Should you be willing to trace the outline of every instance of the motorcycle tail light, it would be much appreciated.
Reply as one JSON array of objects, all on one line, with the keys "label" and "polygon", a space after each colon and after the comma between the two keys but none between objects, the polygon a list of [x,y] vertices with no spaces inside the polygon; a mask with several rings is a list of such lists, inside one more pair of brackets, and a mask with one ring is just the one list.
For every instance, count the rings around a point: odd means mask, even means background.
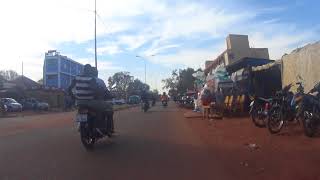
[{"label": "motorcycle tail light", "polygon": [[265,110],[268,110],[270,108],[270,104],[268,103],[266,103],[265,106]]}]

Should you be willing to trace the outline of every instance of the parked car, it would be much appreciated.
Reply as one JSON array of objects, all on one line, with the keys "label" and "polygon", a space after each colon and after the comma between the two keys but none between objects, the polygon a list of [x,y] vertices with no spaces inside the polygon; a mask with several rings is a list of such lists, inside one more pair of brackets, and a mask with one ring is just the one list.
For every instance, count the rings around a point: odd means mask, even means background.
[{"label": "parked car", "polygon": [[10,112],[21,112],[23,107],[23,106],[14,99],[10,98],[1,98],[1,102],[7,107],[7,111]]},{"label": "parked car", "polygon": [[45,102],[42,102],[34,98],[27,98],[29,99],[24,99],[22,102],[24,111],[25,110],[31,109],[34,110],[45,110],[45,111],[49,110],[49,104]]},{"label": "parked car", "polygon": [[124,99],[112,99],[112,103],[115,105],[122,105],[126,103]]}]

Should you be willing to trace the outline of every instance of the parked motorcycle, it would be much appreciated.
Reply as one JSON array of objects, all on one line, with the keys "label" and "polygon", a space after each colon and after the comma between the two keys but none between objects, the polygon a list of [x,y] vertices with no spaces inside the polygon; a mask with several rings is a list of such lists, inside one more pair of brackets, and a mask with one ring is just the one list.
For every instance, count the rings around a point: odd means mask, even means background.
[{"label": "parked motorcycle", "polygon": [[[320,119],[320,83],[317,83],[308,93],[303,95],[302,99],[300,102],[298,110],[297,117],[298,118],[303,121],[303,126],[305,135],[309,137],[313,137],[317,130],[319,125]],[[311,93],[316,93],[315,92],[319,93],[315,96]]]},{"label": "parked motorcycle", "polygon": [[273,134],[280,132],[283,126],[285,121],[291,121],[295,120],[296,108],[294,104],[292,104],[292,100],[294,99],[294,95],[290,90],[292,86],[292,84],[288,84],[290,85],[285,86],[282,90],[277,92],[275,96],[275,97],[272,98],[271,107],[270,112],[269,110],[267,125],[269,131]]},{"label": "parked motorcycle", "polygon": [[[107,112],[105,116],[104,115],[100,115],[95,111],[84,106],[80,106],[79,108],[78,106],[78,111],[76,117],[76,121],[78,124],[79,129],[80,133],[81,141],[85,148],[89,150],[93,149],[94,147],[95,142],[99,139],[104,137],[107,136],[111,137],[112,133],[112,120],[109,118],[113,118],[113,112],[108,113]],[[105,120],[100,119],[105,118]]]},{"label": "parked motorcycle", "polygon": [[249,113],[253,122],[255,125],[256,126],[260,128],[266,127],[266,121],[268,117],[268,113],[270,109],[272,99],[267,99],[260,97],[255,97],[251,98],[253,99],[251,103],[250,104],[250,109]]}]

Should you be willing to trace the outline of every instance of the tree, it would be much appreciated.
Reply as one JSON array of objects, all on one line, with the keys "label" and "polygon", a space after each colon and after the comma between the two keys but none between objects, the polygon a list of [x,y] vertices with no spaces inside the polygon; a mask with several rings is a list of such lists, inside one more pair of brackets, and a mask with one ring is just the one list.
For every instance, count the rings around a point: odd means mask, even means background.
[{"label": "tree", "polygon": [[179,76],[178,78],[177,70],[173,70],[171,75],[172,76],[166,79],[163,79],[162,81],[164,84],[163,89],[177,89],[178,82]]},{"label": "tree", "polygon": [[173,71],[171,77],[168,78],[161,81],[164,83],[164,89],[169,89],[169,94],[175,95],[179,93],[182,94],[186,92],[187,92],[188,89],[194,89],[194,83],[195,79],[192,74],[195,73],[195,70],[191,68],[186,68],[188,69],[180,69],[178,73],[177,70],[175,70]]},{"label": "tree", "polygon": [[109,77],[108,82],[109,87],[114,94],[119,98],[123,98],[127,99],[128,94],[127,93],[127,92],[129,85],[133,80],[133,76],[132,75],[131,77],[129,72],[117,72],[111,77]]},{"label": "tree", "polygon": [[1,70],[0,72],[0,76],[4,78],[6,80],[10,81],[15,79],[19,76],[17,72],[13,70]]},{"label": "tree", "polygon": [[179,79],[177,87],[177,91],[180,93],[184,93],[188,90],[194,89],[194,84],[195,78],[193,77],[193,73],[195,73],[194,69],[192,68],[186,68],[188,69],[179,70]]},{"label": "tree", "polygon": [[139,95],[142,89],[144,89],[148,91],[150,89],[149,85],[148,85],[144,83],[138,79],[135,79],[134,81],[129,84],[128,90],[128,94],[129,96],[132,95]]},{"label": "tree", "polygon": [[157,89],[153,89],[155,90],[152,90],[152,93],[155,95],[159,95],[159,91]]}]

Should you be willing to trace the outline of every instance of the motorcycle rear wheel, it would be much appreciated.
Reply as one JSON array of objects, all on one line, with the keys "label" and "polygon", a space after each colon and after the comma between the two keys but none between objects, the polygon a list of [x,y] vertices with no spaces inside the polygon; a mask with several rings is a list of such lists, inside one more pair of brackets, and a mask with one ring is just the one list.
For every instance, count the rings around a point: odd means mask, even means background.
[{"label": "motorcycle rear wheel", "polygon": [[304,117],[303,121],[304,133],[307,137],[313,137],[315,134],[317,130],[317,128],[316,124],[314,120],[308,117]]},{"label": "motorcycle rear wheel", "polygon": [[283,127],[284,124],[283,115],[282,115],[280,107],[274,107],[276,108],[271,108],[270,113],[268,119],[267,126],[270,133],[273,134],[279,133]]},{"label": "motorcycle rear wheel", "polygon": [[265,118],[262,119],[260,115],[260,118],[258,113],[259,109],[260,111],[264,110],[261,108],[255,108],[251,113],[251,118],[255,126],[259,127],[260,128],[265,128],[266,126]]},{"label": "motorcycle rear wheel", "polygon": [[90,129],[88,123],[80,123],[80,135],[81,141],[84,147],[88,150],[92,150],[94,149],[94,145],[96,140],[94,136],[93,138],[93,133],[90,133]]}]

